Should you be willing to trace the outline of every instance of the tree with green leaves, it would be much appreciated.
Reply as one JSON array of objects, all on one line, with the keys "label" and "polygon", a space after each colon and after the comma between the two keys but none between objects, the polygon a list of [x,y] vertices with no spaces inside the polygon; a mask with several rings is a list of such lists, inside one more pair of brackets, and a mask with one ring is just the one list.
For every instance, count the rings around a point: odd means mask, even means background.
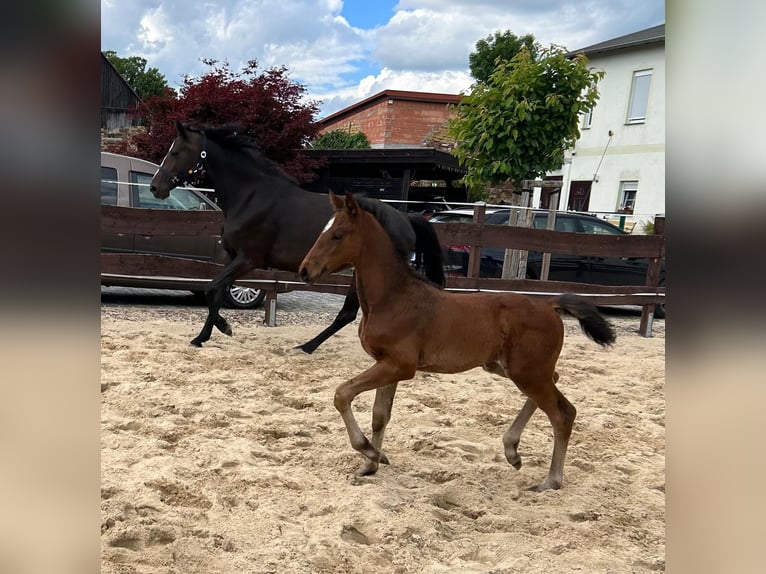
[{"label": "tree with green leaves", "polygon": [[164,76],[154,67],[146,69],[147,62],[143,57],[133,56],[124,58],[119,56],[113,51],[105,51],[104,55],[125,80],[132,89],[134,90],[141,100],[145,100],[152,96],[164,96],[170,89]]},{"label": "tree with green leaves", "polygon": [[450,133],[458,143],[453,152],[469,172],[463,179],[476,197],[487,183],[511,182],[515,189],[521,189],[522,180],[538,178],[562,166],[565,150],[573,146],[579,135],[579,115],[592,109],[598,98],[597,84],[605,73],[589,69],[584,54],[569,58],[562,47],[552,46],[541,50],[536,58],[525,46],[510,61],[500,61],[488,81],[477,83],[457,106],[456,115],[450,122]]},{"label": "tree with green leaves", "polygon": [[471,76],[479,82],[487,83],[492,75],[499,60],[505,62],[512,60],[524,46],[528,50],[533,60],[536,59],[541,48],[531,33],[520,37],[513,34],[509,29],[504,32],[498,31],[477,42],[475,46],[475,51],[469,55],[469,65]]},{"label": "tree with green leaves", "polygon": [[370,149],[370,144],[368,138],[363,132],[350,133],[346,130],[342,129],[336,129],[322,134],[311,143],[312,149]]}]

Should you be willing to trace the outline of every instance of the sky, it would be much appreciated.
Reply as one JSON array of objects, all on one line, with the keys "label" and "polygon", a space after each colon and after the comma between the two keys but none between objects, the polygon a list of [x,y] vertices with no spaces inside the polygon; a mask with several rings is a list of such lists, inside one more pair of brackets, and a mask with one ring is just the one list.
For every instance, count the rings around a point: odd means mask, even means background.
[{"label": "sky", "polygon": [[317,120],[385,89],[444,93],[469,92],[472,82],[467,61],[477,41],[505,29],[519,36],[530,33],[544,46],[555,44],[573,50],[666,22],[664,0],[398,0],[101,0],[101,50],[114,50],[120,57],[141,56],[147,60],[147,68],[156,67],[174,89],[180,86],[185,76],[197,77],[210,70],[201,59],[227,61],[234,72],[240,70],[250,60],[257,60],[261,70],[285,65],[291,79],[307,87],[306,98],[320,101]]}]

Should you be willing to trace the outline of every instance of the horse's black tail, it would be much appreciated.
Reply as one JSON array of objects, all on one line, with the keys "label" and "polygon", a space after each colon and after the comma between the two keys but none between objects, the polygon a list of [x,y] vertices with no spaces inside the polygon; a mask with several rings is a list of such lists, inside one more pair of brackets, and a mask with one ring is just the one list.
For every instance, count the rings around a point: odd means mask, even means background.
[{"label": "horse's black tail", "polygon": [[601,346],[610,346],[616,341],[616,335],[613,326],[600,313],[596,307],[578,295],[569,293],[561,295],[554,300],[556,308],[565,311],[577,319],[586,335]]},{"label": "horse's black tail", "polygon": [[416,261],[418,264],[422,261],[425,274],[428,279],[443,288],[446,283],[443,264],[443,251],[437,235],[432,224],[420,215],[410,214],[409,218],[416,236],[415,250],[416,254]]}]

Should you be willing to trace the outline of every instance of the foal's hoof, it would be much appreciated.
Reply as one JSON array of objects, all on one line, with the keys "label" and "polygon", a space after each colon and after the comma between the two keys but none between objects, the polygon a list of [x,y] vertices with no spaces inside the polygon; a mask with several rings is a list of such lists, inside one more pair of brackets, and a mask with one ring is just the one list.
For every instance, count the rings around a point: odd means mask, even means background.
[{"label": "foal's hoof", "polygon": [[390,464],[384,453],[380,453],[379,460],[377,461],[371,459],[367,459],[361,466],[357,472],[357,476],[367,476],[375,474],[379,468],[379,464],[383,464],[388,465]]},{"label": "foal's hoof", "polygon": [[527,491],[538,492],[542,492],[550,489],[553,490],[557,490],[561,488],[561,484],[551,483],[547,480],[542,483],[538,485],[532,486],[526,489]]},{"label": "foal's hoof", "polygon": [[232,336],[233,333],[232,330],[231,326],[227,323],[224,328],[224,329],[221,330],[222,333],[228,336]]},{"label": "foal's hoof", "polygon": [[379,467],[379,463],[369,460],[362,464],[358,470],[357,469],[356,475],[360,477],[365,476],[369,476],[374,475],[377,471]]},{"label": "foal's hoof", "polygon": [[190,343],[190,345],[200,348],[202,347],[202,341],[201,341],[197,339],[193,339]]}]

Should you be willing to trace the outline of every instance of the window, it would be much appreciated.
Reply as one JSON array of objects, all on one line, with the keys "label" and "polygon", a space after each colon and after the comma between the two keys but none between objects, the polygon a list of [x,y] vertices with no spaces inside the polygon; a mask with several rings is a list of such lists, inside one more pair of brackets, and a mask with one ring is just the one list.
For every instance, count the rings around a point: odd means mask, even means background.
[{"label": "window", "polygon": [[165,200],[156,199],[149,189],[149,185],[153,175],[141,172],[130,171],[131,205],[134,207],[158,209],[169,209],[174,208]]},{"label": "window", "polygon": [[101,205],[117,205],[117,192],[118,188],[117,181],[117,170],[113,168],[101,166]]},{"label": "window", "polygon": [[619,202],[617,207],[618,211],[628,213],[633,213],[635,205],[638,183],[637,181],[622,181],[620,184],[620,195]]},{"label": "window", "polygon": [[625,233],[618,228],[607,223],[596,219],[588,220],[583,219],[580,222],[583,232],[585,233],[601,235],[621,235]]},{"label": "window", "polygon": [[582,116],[582,121],[581,128],[584,129],[588,129],[591,127],[592,119],[592,110],[587,110],[589,111],[584,112]]},{"label": "window", "polygon": [[[557,215],[554,227],[554,231],[570,232],[574,233],[580,231],[577,227],[576,220],[565,215]],[[536,214],[535,218],[533,221],[533,227],[537,229],[546,229],[548,216],[547,214]]]},{"label": "window", "polygon": [[652,70],[644,70],[634,72],[627,121],[628,124],[644,123],[646,119],[649,91],[652,74]]}]

